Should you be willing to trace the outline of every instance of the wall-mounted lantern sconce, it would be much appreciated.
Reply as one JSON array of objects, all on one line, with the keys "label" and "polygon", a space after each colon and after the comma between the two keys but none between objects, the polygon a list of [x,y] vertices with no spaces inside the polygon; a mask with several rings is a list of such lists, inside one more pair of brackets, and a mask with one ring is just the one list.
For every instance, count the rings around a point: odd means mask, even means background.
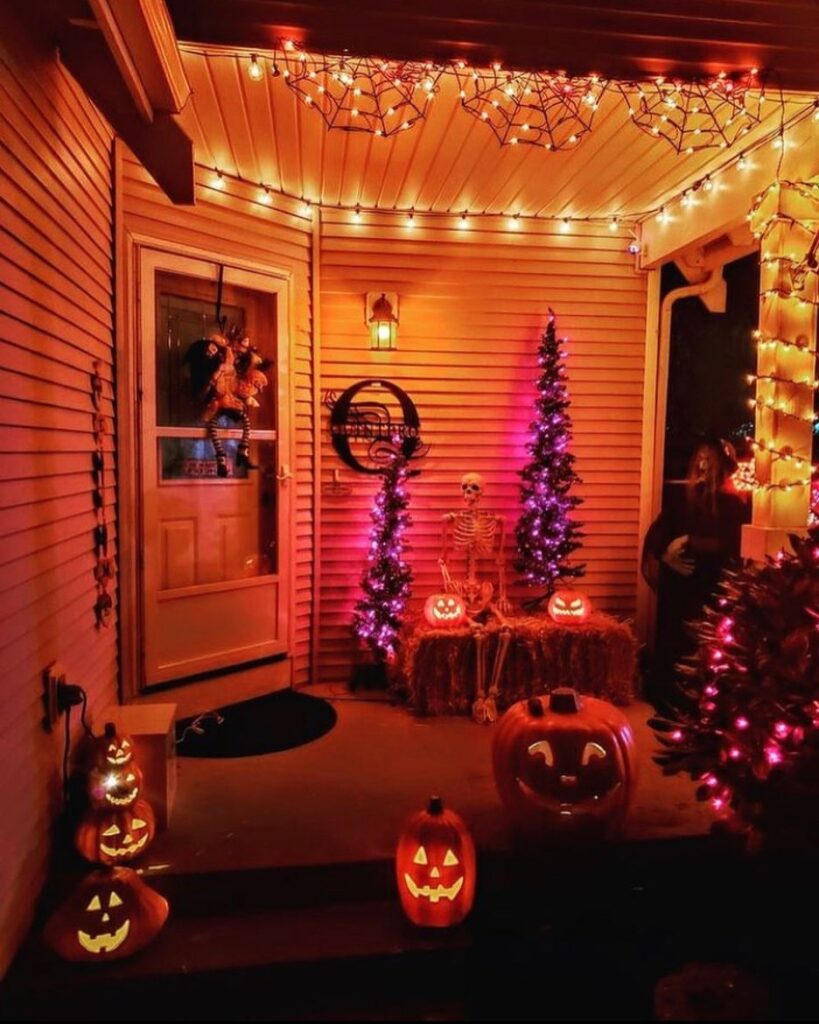
[{"label": "wall-mounted lantern sconce", "polygon": [[367,293],[366,300],[366,321],[370,329],[371,339],[371,350],[376,351],[390,351],[396,348],[398,317],[398,293]]}]

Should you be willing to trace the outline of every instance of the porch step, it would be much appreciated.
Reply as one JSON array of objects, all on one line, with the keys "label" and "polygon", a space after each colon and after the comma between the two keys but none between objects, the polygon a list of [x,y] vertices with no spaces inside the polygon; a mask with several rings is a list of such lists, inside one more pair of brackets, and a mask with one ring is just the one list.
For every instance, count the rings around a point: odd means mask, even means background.
[{"label": "porch step", "polygon": [[689,960],[727,960],[770,975],[779,1000],[816,989],[819,980],[811,947],[798,945],[797,932],[783,931],[783,908],[802,906],[808,921],[819,908],[813,893],[816,864],[755,865],[715,850],[706,840],[680,840],[551,853],[535,860],[509,855],[483,856],[476,908],[464,926],[453,930],[418,930],[405,921],[395,896],[391,861],[151,877],[151,884],[171,901],[171,918],[157,941],[128,961],[82,967],[57,961],[43,945],[36,928],[0,992],[3,1019],[285,1019],[487,1019],[497,1014],[508,1019],[649,1019],[655,979]]}]

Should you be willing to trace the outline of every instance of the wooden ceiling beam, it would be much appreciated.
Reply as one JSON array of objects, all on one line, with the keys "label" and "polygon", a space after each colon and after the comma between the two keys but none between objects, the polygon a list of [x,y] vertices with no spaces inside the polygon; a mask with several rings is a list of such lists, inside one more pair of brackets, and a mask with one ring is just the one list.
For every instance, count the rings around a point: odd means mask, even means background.
[{"label": "wooden ceiling beam", "polygon": [[812,0],[679,0],[673,5],[640,0],[561,3],[524,0],[396,0],[386,5],[375,0],[209,0],[167,0],[179,40],[261,50],[273,48],[281,38],[293,38],[309,48],[324,52],[344,50],[393,58],[448,60],[459,57],[480,65],[499,60],[508,67],[565,69],[575,73],[596,72],[625,80],[659,74],[678,74],[690,77],[757,66],[774,69],[785,89],[819,91],[819,6]]},{"label": "wooden ceiling beam", "polygon": [[96,24],[79,24],[75,22],[63,26],[59,32],[59,51],[63,63],[102,112],[114,129],[131,148],[173,202],[179,204],[192,204],[195,200],[193,143],[171,114],[154,111],[152,121],[146,121],[138,109],[103,34]]}]

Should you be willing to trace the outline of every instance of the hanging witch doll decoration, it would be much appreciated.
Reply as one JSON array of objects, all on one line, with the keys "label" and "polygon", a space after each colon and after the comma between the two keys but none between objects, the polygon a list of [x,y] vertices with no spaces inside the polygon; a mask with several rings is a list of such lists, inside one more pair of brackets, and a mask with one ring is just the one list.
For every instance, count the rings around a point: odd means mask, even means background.
[{"label": "hanging witch doll decoration", "polygon": [[227,455],[223,442],[218,433],[218,422],[222,414],[242,425],[242,435],[237,447],[235,462],[237,468],[255,469],[249,458],[250,434],[250,410],[260,405],[256,397],[268,383],[266,372],[272,362],[259,354],[243,327],[233,326],[227,330],[193,342],[188,349],[184,359],[190,366],[191,396],[200,418],[204,422],[216,456],[217,475],[223,478],[229,475]]}]

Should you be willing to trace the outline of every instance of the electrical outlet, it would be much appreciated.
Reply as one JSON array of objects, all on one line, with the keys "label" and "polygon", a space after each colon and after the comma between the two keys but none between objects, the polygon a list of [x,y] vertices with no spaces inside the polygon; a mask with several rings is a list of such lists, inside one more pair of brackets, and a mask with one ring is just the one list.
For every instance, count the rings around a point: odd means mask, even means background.
[{"label": "electrical outlet", "polygon": [[43,699],[44,709],[43,726],[47,733],[51,731],[61,712],[58,696],[58,687],[66,685],[66,677],[65,672],[61,664],[55,661],[48,665],[43,672],[43,684],[44,688]]}]

